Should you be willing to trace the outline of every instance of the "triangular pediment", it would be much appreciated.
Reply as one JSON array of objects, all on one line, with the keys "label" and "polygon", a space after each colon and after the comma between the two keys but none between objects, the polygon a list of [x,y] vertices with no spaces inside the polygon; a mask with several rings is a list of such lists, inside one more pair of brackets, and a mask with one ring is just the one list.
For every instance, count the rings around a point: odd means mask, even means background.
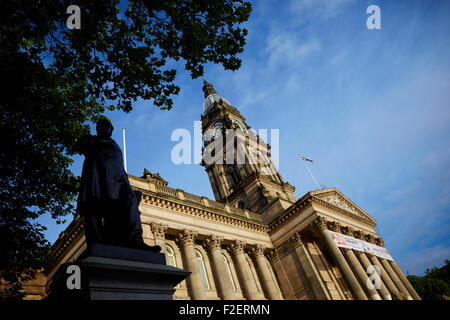
[{"label": "triangular pediment", "polygon": [[330,205],[337,208],[345,211],[350,214],[368,221],[370,221],[375,224],[377,222],[372,217],[359,207],[343,194],[335,188],[326,188],[328,189],[323,189],[310,192],[310,195],[325,202]]}]

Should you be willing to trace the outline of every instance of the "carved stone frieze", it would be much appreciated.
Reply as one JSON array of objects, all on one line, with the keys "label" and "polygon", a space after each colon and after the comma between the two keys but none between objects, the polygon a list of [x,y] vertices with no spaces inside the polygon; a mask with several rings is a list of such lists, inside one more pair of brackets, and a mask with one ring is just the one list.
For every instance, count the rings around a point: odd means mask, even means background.
[{"label": "carved stone frieze", "polygon": [[336,194],[335,195],[331,195],[324,199],[327,202],[333,205],[345,210],[353,213],[357,215],[360,215],[358,211],[354,206],[350,204],[343,198]]}]

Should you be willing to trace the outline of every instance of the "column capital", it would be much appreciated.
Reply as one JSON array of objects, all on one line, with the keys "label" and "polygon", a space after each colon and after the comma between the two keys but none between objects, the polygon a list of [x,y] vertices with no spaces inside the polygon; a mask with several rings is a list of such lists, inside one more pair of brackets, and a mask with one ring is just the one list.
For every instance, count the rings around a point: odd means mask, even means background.
[{"label": "column capital", "polygon": [[300,233],[299,232],[295,232],[288,240],[288,241],[293,248],[296,248],[303,244],[304,242],[302,238]]},{"label": "column capital", "polygon": [[167,225],[165,225],[157,223],[151,222],[153,223],[150,223],[151,230],[156,240],[157,239],[165,239],[165,234],[167,230]]},{"label": "column capital", "polygon": [[353,232],[356,230],[352,227],[350,226],[342,226],[341,229],[341,233],[342,233],[349,236],[353,236]]},{"label": "column capital", "polygon": [[315,229],[323,230],[327,230],[328,228],[327,224],[328,220],[325,218],[321,216],[318,216],[311,224],[311,226],[317,228]]},{"label": "column capital", "polygon": [[219,250],[221,249],[221,245],[223,241],[223,237],[221,237],[216,235],[212,235],[205,239],[204,243],[208,250],[210,250],[210,251],[218,249]]},{"label": "column capital", "polygon": [[246,244],[244,241],[236,240],[232,242],[229,247],[230,249],[233,253],[235,255],[242,253],[244,253],[244,251]]},{"label": "column capital", "polygon": [[386,246],[384,244],[384,239],[380,237],[376,237],[375,240],[375,244],[382,247]]},{"label": "column capital", "polygon": [[364,240],[370,243],[375,244],[375,238],[372,234],[366,233],[364,235],[363,241]]},{"label": "column capital", "polygon": [[342,228],[342,224],[336,221],[329,221],[327,224],[328,229],[333,231],[336,232],[340,233]]},{"label": "column capital", "polygon": [[271,248],[267,250],[267,255],[268,259],[272,262],[274,262],[278,260],[279,260],[278,251],[276,248]]},{"label": "column capital", "polygon": [[266,248],[262,245],[259,244],[251,248],[251,252],[254,257],[257,258],[265,255],[265,252]]},{"label": "column capital", "polygon": [[362,231],[358,230],[353,230],[353,237],[358,238],[356,239],[364,240],[364,235]]},{"label": "column capital", "polygon": [[197,238],[198,234],[198,232],[187,230],[186,229],[179,233],[178,232],[176,239],[178,244],[182,247],[184,247],[188,245],[194,245],[195,239]]}]

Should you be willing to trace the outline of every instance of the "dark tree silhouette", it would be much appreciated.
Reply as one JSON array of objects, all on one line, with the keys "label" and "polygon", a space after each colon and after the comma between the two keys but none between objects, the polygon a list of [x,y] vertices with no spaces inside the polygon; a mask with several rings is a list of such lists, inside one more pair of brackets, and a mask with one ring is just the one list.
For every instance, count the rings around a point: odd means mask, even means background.
[{"label": "dark tree silhouette", "polygon": [[77,2],[81,10],[81,30],[69,30],[65,24],[70,15],[65,12],[72,1],[62,0],[20,1],[0,0],[0,73],[5,81],[0,92],[0,129],[3,145],[0,154],[0,277],[9,287],[2,295],[19,295],[20,283],[32,277],[35,270],[45,265],[45,258],[49,245],[42,234],[44,227],[32,221],[46,212],[59,222],[72,212],[78,179],[69,169],[76,139],[89,132],[88,122],[97,120],[106,109],[132,111],[132,102],[139,98],[150,100],[161,109],[170,109],[173,105],[171,96],[180,92],[174,81],[177,72],[168,66],[168,62],[183,60],[193,79],[203,75],[203,64],[210,62],[221,64],[225,69],[237,70],[241,63],[237,55],[244,50],[246,31],[238,26],[249,18],[252,6],[243,0],[136,0],[121,4],[119,0],[85,0]]},{"label": "dark tree silhouette", "polygon": [[407,277],[410,282],[419,295],[423,300],[441,300],[450,298],[450,260],[445,260],[445,266],[441,268],[433,267],[431,270],[427,269],[424,276],[408,275]]}]

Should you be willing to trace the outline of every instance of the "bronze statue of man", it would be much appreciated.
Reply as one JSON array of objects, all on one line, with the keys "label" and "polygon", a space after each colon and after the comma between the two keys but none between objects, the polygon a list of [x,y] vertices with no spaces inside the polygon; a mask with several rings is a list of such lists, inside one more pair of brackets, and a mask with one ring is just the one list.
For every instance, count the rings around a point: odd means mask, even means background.
[{"label": "bronze statue of man", "polygon": [[96,127],[97,135],[90,135],[82,137],[77,144],[78,152],[85,156],[82,172],[80,193],[78,199],[77,212],[85,217],[86,225],[86,240],[88,245],[93,242],[160,252],[161,246],[149,246],[144,243],[142,236],[142,228],[138,206],[141,198],[141,193],[132,191],[127,174],[124,169],[122,152],[117,144],[111,137],[114,128],[109,120],[102,118],[97,123]]}]

